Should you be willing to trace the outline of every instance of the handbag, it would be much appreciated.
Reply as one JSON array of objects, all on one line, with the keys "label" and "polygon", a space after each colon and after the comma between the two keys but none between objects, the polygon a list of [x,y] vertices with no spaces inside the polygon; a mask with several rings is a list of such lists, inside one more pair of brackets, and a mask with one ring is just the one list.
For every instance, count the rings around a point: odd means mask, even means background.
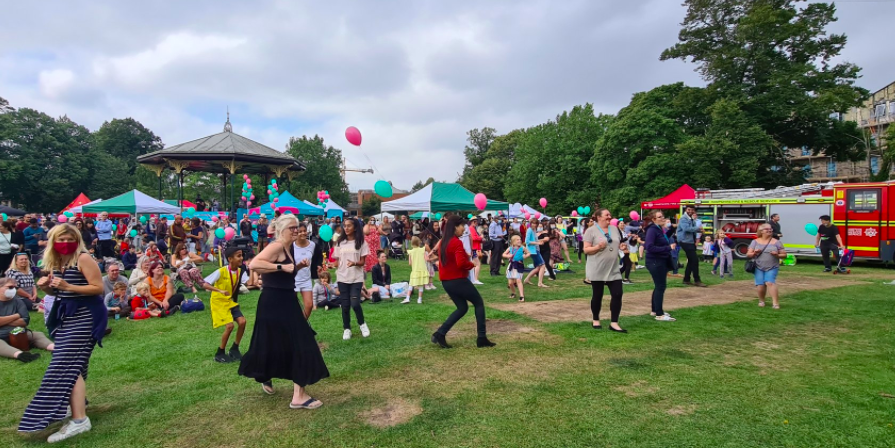
[{"label": "handbag", "polygon": [[[749,258],[746,262],[744,266],[745,271],[748,273],[754,273],[757,268],[754,258]],[[767,248],[770,244],[770,242],[760,251],[762,252],[767,249]]]},{"label": "handbag", "polygon": [[200,300],[196,298],[188,299],[183,301],[181,305],[181,312],[185,314],[190,313],[196,311],[204,311],[205,309],[204,303]]},{"label": "handbag", "polygon": [[29,331],[21,327],[13,328],[8,337],[9,341],[9,345],[21,351],[26,352],[30,351],[30,341],[27,332]]}]

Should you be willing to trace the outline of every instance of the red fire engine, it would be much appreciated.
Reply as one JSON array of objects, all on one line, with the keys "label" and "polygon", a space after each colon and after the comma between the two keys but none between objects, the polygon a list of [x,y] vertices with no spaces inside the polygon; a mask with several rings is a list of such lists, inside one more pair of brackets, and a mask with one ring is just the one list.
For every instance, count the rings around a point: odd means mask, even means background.
[{"label": "red fire engine", "polygon": [[683,199],[679,201],[681,212],[688,205],[694,206],[706,232],[724,231],[735,243],[734,253],[736,257],[743,258],[761,223],[767,222],[772,214],[779,214],[783,242],[788,252],[798,255],[816,255],[815,237],[807,233],[805,226],[809,223],[819,224],[820,215],[830,215],[838,228],[846,247],[855,251],[855,256],[867,259],[891,262],[895,253],[895,181],[871,183],[845,183],[809,184],[793,187],[782,187],[771,190],[754,189],[734,190],[695,190],[695,199]]}]

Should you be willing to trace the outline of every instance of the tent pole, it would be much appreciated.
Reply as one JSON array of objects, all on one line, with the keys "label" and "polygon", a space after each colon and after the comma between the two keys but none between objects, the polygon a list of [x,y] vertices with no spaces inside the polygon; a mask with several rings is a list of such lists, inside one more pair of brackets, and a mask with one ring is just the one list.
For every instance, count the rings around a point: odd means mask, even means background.
[{"label": "tent pole", "polygon": [[162,172],[160,171],[158,175],[158,200],[162,201]]},{"label": "tent pole", "polygon": [[234,187],[234,183],[235,173],[231,173],[230,178],[230,192],[231,214],[235,214],[237,212],[236,209],[236,205]]},{"label": "tent pole", "polygon": [[182,205],[183,197],[183,171],[181,170],[179,174],[179,195],[178,204],[181,209],[182,212],[183,209],[183,203]]}]

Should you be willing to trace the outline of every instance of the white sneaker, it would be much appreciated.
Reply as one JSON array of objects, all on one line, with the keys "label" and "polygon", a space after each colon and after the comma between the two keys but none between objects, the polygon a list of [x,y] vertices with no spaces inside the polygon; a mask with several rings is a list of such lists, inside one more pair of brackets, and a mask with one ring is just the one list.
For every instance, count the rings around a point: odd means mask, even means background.
[{"label": "white sneaker", "polygon": [[483,285],[484,283],[477,280],[473,282],[471,282],[475,285]]},{"label": "white sneaker", "polygon": [[370,336],[370,331],[366,323],[361,325],[360,324],[360,328],[362,336],[365,338]]},{"label": "white sneaker", "polygon": [[405,298],[401,303],[402,304],[406,304],[411,303],[411,301],[409,297]]},{"label": "white sneaker", "polygon": [[417,303],[420,304],[424,303],[422,302],[422,298],[420,297],[418,297]]},{"label": "white sneaker", "polygon": [[343,340],[350,340],[352,336],[352,331],[349,329],[345,329],[343,333]]},{"label": "white sneaker", "polygon": [[76,423],[72,420],[68,421],[59,431],[49,436],[48,443],[56,443],[79,434],[87,432],[92,429],[91,423],[89,418],[85,418],[84,422]]},{"label": "white sneaker", "polygon": [[670,322],[675,321],[677,320],[669,315],[670,314],[665,313],[664,315],[655,317],[655,320],[659,321],[663,321]]}]

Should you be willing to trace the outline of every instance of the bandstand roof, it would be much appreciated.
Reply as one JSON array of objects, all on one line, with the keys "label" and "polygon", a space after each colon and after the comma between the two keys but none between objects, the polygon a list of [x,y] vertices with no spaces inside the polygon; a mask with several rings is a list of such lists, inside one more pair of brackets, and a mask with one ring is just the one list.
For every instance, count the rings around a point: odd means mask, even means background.
[{"label": "bandstand roof", "polygon": [[230,173],[230,164],[234,162],[238,167],[235,171],[243,173],[266,174],[286,171],[305,171],[305,165],[287,154],[232,132],[232,128],[228,119],[223,132],[173,146],[137,157],[137,163],[175,168],[179,167],[183,170],[195,172]]}]

